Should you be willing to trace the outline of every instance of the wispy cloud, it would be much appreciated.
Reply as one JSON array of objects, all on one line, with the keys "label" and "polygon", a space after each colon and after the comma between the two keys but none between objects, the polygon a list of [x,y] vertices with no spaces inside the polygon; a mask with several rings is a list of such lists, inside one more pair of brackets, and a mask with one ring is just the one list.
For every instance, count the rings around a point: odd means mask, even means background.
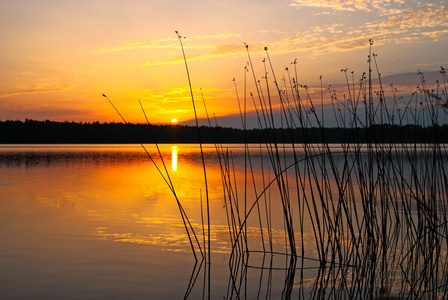
[{"label": "wispy cloud", "polygon": [[137,49],[158,48],[168,48],[173,47],[173,40],[169,42],[166,41],[168,40],[159,40],[155,41],[138,41],[132,42],[119,46],[114,46],[104,47],[97,50],[95,51],[98,53],[102,53],[113,52],[129,50]]},{"label": "wispy cloud", "polygon": [[[181,88],[175,88],[167,92],[166,91],[166,95],[180,95],[186,93],[190,94],[190,88],[188,87],[185,87]],[[222,90],[223,89],[213,88],[203,88],[205,89],[199,88],[192,88],[193,92],[198,93],[203,92],[201,93],[205,93],[218,92]]]},{"label": "wispy cloud", "polygon": [[412,29],[425,27],[448,26],[446,21],[448,18],[448,8],[443,6],[435,7],[432,5],[424,5],[417,9],[410,9],[406,10],[399,14],[391,16],[386,20],[381,22],[377,22],[379,28],[399,28]]},{"label": "wispy cloud", "polygon": [[[159,39],[151,41],[136,41],[128,43],[123,45],[117,46],[104,47],[95,51],[98,53],[115,52],[120,51],[140,49],[145,49],[152,48],[156,49],[171,48],[179,48],[179,43],[177,38],[169,38],[165,39]],[[241,36],[237,33],[223,32],[212,35],[196,35],[191,38],[196,41],[216,39],[226,39]],[[207,49],[214,48],[214,46],[206,44],[202,44],[194,43],[196,44],[185,45],[185,48],[203,49]]]},{"label": "wispy cloud", "polygon": [[329,0],[311,0],[313,1],[305,0],[293,0],[290,5],[297,7],[306,7],[327,8],[342,11],[347,11],[364,10],[369,11],[368,2],[362,1],[357,1]]},{"label": "wispy cloud", "polygon": [[[145,100],[150,100],[154,103],[158,102],[169,103],[177,103],[186,101],[191,102],[190,87],[180,87],[178,88],[174,88],[162,94],[150,94],[141,98]],[[201,91],[203,95],[211,94],[216,95],[223,92],[223,89],[210,87],[212,88],[193,88],[193,93],[197,95],[201,93]]]},{"label": "wispy cloud", "polygon": [[[128,43],[122,46],[104,47],[95,51],[98,53],[102,53],[115,52],[130,50],[143,49],[162,49],[179,48],[179,43],[177,39],[167,43],[167,40],[157,41],[139,41]],[[202,44],[197,44],[193,45],[188,45],[184,48],[205,49],[209,49],[214,47],[212,45]]]},{"label": "wispy cloud", "polygon": [[377,11],[381,14],[388,14],[394,11],[396,12],[401,6],[405,4],[405,1],[401,0],[392,1],[388,0],[372,0],[368,1],[364,0],[291,0],[290,6],[297,7],[308,7],[331,10],[336,11],[350,11],[348,12],[361,11],[368,12]]},{"label": "wispy cloud", "polygon": [[[367,11],[376,10],[381,12],[382,16],[377,20],[349,26],[342,21],[335,23],[311,27],[304,31],[287,34],[278,32],[278,40],[265,43],[258,43],[250,44],[249,50],[253,53],[263,53],[266,45],[273,54],[281,54],[297,52],[309,52],[316,56],[321,54],[337,52],[345,52],[369,47],[368,39],[373,39],[376,45],[382,45],[387,43],[396,44],[429,41],[437,41],[448,38],[448,8],[442,5],[426,4],[420,4],[415,7],[406,7],[407,3],[403,1],[377,0],[370,1],[360,0],[345,1],[341,0],[313,0],[309,1],[301,0],[292,0],[292,6],[323,7],[339,11]],[[240,36],[235,33],[225,32],[214,35],[201,35],[193,36],[184,43],[185,48],[198,49],[203,53],[188,54],[188,61],[197,61],[232,55],[246,55],[244,44],[227,43],[223,44],[210,43],[210,39],[226,39]],[[168,48],[179,49],[179,44],[176,37],[146,42],[135,42],[120,46],[101,49],[97,52],[111,52],[142,48]],[[138,66],[143,67],[184,63],[181,55],[163,60],[150,61]]]},{"label": "wispy cloud", "polygon": [[271,44],[272,48],[282,52],[299,51],[308,51],[312,50],[314,55],[322,53],[349,51],[356,49],[368,47],[368,39],[374,39],[377,46],[386,43],[394,43],[398,44],[424,41],[428,39],[435,41],[448,38],[448,25],[446,21],[448,18],[448,8],[443,6],[437,7],[433,5],[423,5],[418,8],[404,10],[397,14],[388,16],[379,20],[366,23],[356,27],[352,26],[348,27],[343,24],[337,23],[331,25],[317,26],[303,32],[297,32],[294,36],[280,40]]},{"label": "wispy cloud", "polygon": [[236,37],[238,37],[242,35],[238,33],[224,32],[222,33],[221,33],[210,35],[195,35],[194,38],[197,39],[226,39]]},{"label": "wispy cloud", "polygon": [[59,78],[45,78],[40,80],[34,84],[30,86],[21,86],[17,87],[15,91],[0,93],[0,98],[4,98],[9,97],[24,95],[48,93],[63,92],[68,90],[76,86],[75,84],[67,84],[61,83]]},{"label": "wispy cloud", "polygon": [[[223,45],[218,45],[213,47],[213,50],[202,54],[190,55],[188,57],[188,61],[195,61],[211,59],[211,58],[227,56],[232,55],[242,55],[246,52],[245,48],[243,44],[225,44]],[[183,57],[179,56],[174,58],[162,61],[158,61],[148,62],[140,66],[145,67],[159,65],[176,64],[184,62]],[[259,44],[251,45],[251,52],[259,52],[263,50],[264,46]]]}]

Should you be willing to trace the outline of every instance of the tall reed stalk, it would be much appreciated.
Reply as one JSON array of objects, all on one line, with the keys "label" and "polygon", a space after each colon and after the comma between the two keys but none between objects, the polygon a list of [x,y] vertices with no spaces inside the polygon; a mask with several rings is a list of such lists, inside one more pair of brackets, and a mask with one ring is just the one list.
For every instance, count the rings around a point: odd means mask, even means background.
[{"label": "tall reed stalk", "polygon": [[[441,109],[448,99],[445,91],[443,103],[439,93],[430,92],[423,74],[419,72],[420,86],[408,101],[398,98],[394,92],[388,98],[383,87],[376,54],[372,53],[373,41],[369,40],[368,74],[363,73],[357,86],[353,71],[350,84],[346,69],[342,69],[345,75],[347,92],[341,100],[335,91],[328,89],[337,127],[342,132],[348,132],[352,135],[338,147],[327,142],[323,111],[319,112],[307,86],[299,84],[296,71],[297,60],[293,61],[296,76],[291,79],[288,68],[284,89],[279,86],[271,59],[266,47],[265,71],[261,79],[265,81],[265,89],[257,78],[247,44],[248,65],[253,77],[253,110],[258,117],[258,123],[265,140],[262,151],[268,157],[269,167],[261,163],[262,175],[272,171],[274,177],[268,182],[262,181],[262,186],[253,183],[256,196],[252,199],[244,197],[245,215],[242,221],[229,223],[233,258],[241,254],[241,249],[250,249],[249,253],[282,254],[287,256],[283,298],[289,298],[292,293],[291,284],[299,280],[299,298],[307,298],[303,291],[307,268],[313,261],[317,272],[309,298],[352,298],[361,299],[386,298],[393,294],[401,298],[419,299],[423,297],[439,299],[447,296],[448,246],[447,192],[448,184],[445,167],[448,158],[445,145],[440,143],[437,138]],[[415,136],[415,143],[405,142],[399,132],[389,132],[396,143],[384,142],[386,125],[396,125],[410,124],[432,130],[425,143],[419,143],[423,136]],[[283,246],[273,242],[272,227],[272,207],[265,201],[268,191],[275,191],[282,209],[285,239]],[[240,271],[247,264],[231,264],[230,290],[237,292],[243,288],[245,272]],[[248,237],[248,223],[257,219],[261,230],[258,241]],[[251,158],[251,146],[246,144],[245,159],[248,163],[244,173],[254,174]],[[305,241],[306,226],[310,226],[315,241]],[[227,210],[238,210],[238,200],[227,201]],[[235,175],[232,168],[222,168],[223,177],[229,178]],[[275,112],[280,112],[282,130],[276,130]],[[324,107],[322,77],[320,77],[320,99],[322,111]],[[267,240],[271,247],[265,247],[266,241],[262,223],[268,231]],[[441,72],[446,92],[446,76],[443,67]],[[288,146],[282,141],[286,134],[291,142]],[[378,85],[373,84],[374,68],[378,79]],[[295,279],[295,268],[300,270],[300,277]],[[317,124],[316,130],[310,130],[309,124]],[[231,187],[227,181],[226,190],[235,189]],[[271,70],[268,77],[266,62]],[[273,84],[276,97],[271,93]],[[321,143],[313,143],[317,138]]]},{"label": "tall reed stalk", "polygon": [[[411,299],[443,299],[448,297],[448,179],[446,167],[448,158],[447,146],[440,142],[439,121],[445,119],[448,106],[447,79],[445,69],[441,67],[442,86],[438,81],[436,89],[430,89],[423,73],[419,71],[420,84],[408,99],[398,96],[393,84],[389,94],[384,89],[376,54],[372,53],[373,40],[369,40],[368,71],[355,80],[355,73],[344,68],[345,90],[342,96],[330,87],[325,101],[322,75],[320,81],[318,100],[313,99],[309,86],[298,83],[298,60],[293,61],[294,74],[287,68],[281,87],[267,47],[263,61],[264,73],[257,77],[249,47],[245,45],[248,61],[244,68],[244,96],[240,97],[235,79],[233,79],[244,132],[244,165],[242,179],[237,171],[234,154],[217,139],[215,143],[216,156],[220,167],[224,204],[230,241],[229,276],[226,299],[247,297],[249,271],[259,270],[260,276],[257,295],[271,298],[275,271],[282,270],[284,275],[281,297],[288,300],[295,292],[299,299],[386,299],[392,297]],[[160,153],[164,172],[141,144],[167,184],[176,199],[193,252],[198,248],[206,263],[203,297],[211,298],[211,220],[206,167],[199,128],[198,117],[188,66],[181,35],[176,31],[184,59],[200,146],[205,192],[207,225],[203,222],[203,240],[205,256],[193,228],[178,198]],[[247,138],[247,113],[254,111],[264,143],[258,145],[249,144]],[[339,145],[330,144],[323,109],[332,106],[336,126],[334,130],[345,138]],[[396,130],[397,126],[411,125],[414,130],[413,141]],[[218,125],[212,126],[201,91],[210,130],[219,130]],[[260,265],[251,264],[253,257],[260,257]],[[201,218],[204,219],[201,191]],[[430,134],[424,135],[417,128],[422,128]],[[253,83],[248,82],[247,74],[251,75]],[[189,283],[197,281],[193,275]],[[190,295],[190,285],[185,296]],[[375,75],[379,84],[374,84]],[[278,207],[282,214],[275,213]]]}]

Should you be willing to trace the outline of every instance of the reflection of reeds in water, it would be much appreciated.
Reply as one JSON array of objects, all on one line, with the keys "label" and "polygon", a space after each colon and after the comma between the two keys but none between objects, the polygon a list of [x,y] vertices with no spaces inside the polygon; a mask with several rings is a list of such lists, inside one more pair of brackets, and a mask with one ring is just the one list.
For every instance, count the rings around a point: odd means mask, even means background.
[{"label": "reflection of reeds in water", "polygon": [[[175,188],[171,179],[160,149],[157,143],[155,143],[158,155],[162,164],[160,168],[154,159],[143,144],[138,136],[133,132],[131,127],[129,126],[131,132],[139,143],[145,152],[147,156],[151,161],[156,168],[158,172],[168,186],[175,199],[179,209],[184,226],[186,230],[191,248],[194,256],[197,262],[196,248],[198,250],[203,258],[203,251],[195,231],[180,201],[176,193]],[[108,101],[126,125],[130,125],[129,124],[107,96],[104,94],[102,94]],[[143,108],[140,102],[143,113],[148,124],[150,123]],[[150,132],[153,139],[155,142],[155,137],[150,127]]]},{"label": "reflection of reeds in water", "polygon": [[[253,180],[254,201],[246,196],[247,183],[252,180],[244,181],[245,196],[239,196],[231,154],[218,146],[230,236],[233,246],[230,262],[231,273],[227,298],[244,297],[247,286],[248,269],[261,269],[259,292],[263,289],[266,295],[270,295],[274,256],[285,255],[283,298],[290,298],[295,290],[299,298],[382,299],[396,295],[401,298],[419,299],[423,297],[434,299],[446,298],[448,291],[448,263],[447,258],[448,226],[447,215],[448,185],[445,167],[447,156],[445,145],[438,142],[437,135],[441,95],[428,90],[423,75],[420,71],[421,86],[403,106],[394,94],[392,103],[387,103],[378,68],[375,54],[369,54],[369,73],[361,77],[358,86],[349,83],[346,69],[348,99],[339,100],[335,92],[330,94],[338,128],[363,128],[367,141],[363,142],[356,136],[352,136],[335,152],[326,140],[323,123],[307,87],[298,85],[297,75],[291,79],[287,68],[289,85],[282,90],[279,86],[266,48],[264,85],[256,78],[250,55],[248,50],[248,68],[252,72],[256,93],[251,96],[265,142],[263,146],[269,157],[269,166],[261,162],[263,178],[271,172],[273,179],[264,181],[262,186],[257,186]],[[427,137],[427,143],[414,143],[403,145],[398,134],[395,143],[383,143],[384,127],[377,124],[402,125],[406,123],[433,129],[432,137]],[[283,246],[273,245],[271,200],[267,193],[272,189],[277,191],[282,208],[285,238]],[[281,135],[274,128],[282,126],[290,136],[293,160],[289,162]],[[259,241],[247,237],[247,224],[251,219],[260,225]],[[314,139],[305,128],[315,123],[321,130],[322,143],[310,143]],[[253,179],[253,153],[245,146],[247,167],[244,175]],[[282,116],[281,124],[275,124],[273,94],[277,95]],[[380,91],[373,91],[371,64],[376,66]],[[314,243],[305,243],[305,223],[311,224]],[[251,264],[249,259],[263,252],[263,259],[257,267]],[[302,131],[303,140],[294,140],[296,131]],[[446,75],[442,67],[443,89],[446,89]],[[274,93],[270,87],[270,79],[274,84]],[[269,81],[266,63],[271,71]]]},{"label": "reflection of reeds in water", "polygon": [[[368,69],[355,84],[354,72],[350,82],[346,69],[341,70],[346,77],[346,93],[341,100],[335,91],[328,90],[337,127],[342,132],[352,134],[336,149],[326,141],[323,114],[319,116],[317,105],[312,98],[308,87],[299,84],[297,77],[297,61],[293,61],[294,71],[292,77],[287,67],[284,87],[280,87],[266,47],[263,77],[257,80],[247,44],[248,61],[244,77],[244,101],[242,106],[235,82],[235,89],[241,114],[242,126],[246,129],[247,98],[246,94],[247,74],[252,75],[255,92],[249,98],[257,115],[264,142],[258,149],[244,143],[244,179],[237,178],[232,153],[216,140],[216,153],[220,165],[229,236],[232,246],[229,262],[230,273],[226,298],[248,298],[249,285],[258,284],[257,298],[269,297],[282,273],[282,298],[288,299],[295,295],[301,299],[391,299],[392,295],[401,298],[418,299],[422,298],[441,299],[448,297],[448,221],[447,217],[448,185],[445,163],[448,158],[446,146],[438,141],[438,126],[440,109],[447,104],[447,80],[445,69],[441,69],[443,85],[430,92],[423,75],[419,72],[421,84],[408,100],[397,97],[392,84],[391,98],[386,101],[386,92],[383,88],[375,54],[369,52]],[[197,247],[206,263],[203,297],[210,296],[210,220],[208,194],[206,189],[206,208],[203,219],[202,247],[177,197],[164,164],[165,173],[161,172],[176,199],[194,252]],[[404,142],[399,132],[386,132],[395,135],[395,143],[383,142],[386,125],[414,125],[432,129],[432,135],[427,137],[415,136],[415,143]],[[202,265],[202,261],[194,269],[185,298],[190,294]],[[274,206],[281,205],[282,220],[275,220]],[[372,82],[373,64],[380,84],[375,87]],[[277,224],[282,224],[283,242],[279,243]],[[180,34],[179,36],[189,80],[187,63]],[[281,121],[275,118],[276,107],[281,111]],[[254,272],[258,272],[259,283],[252,282]],[[321,79],[320,99],[323,109],[323,92]],[[206,168],[202,155],[205,182],[207,183]],[[257,235],[247,228],[258,227]],[[255,174],[255,165],[261,169],[261,174]],[[318,129],[309,132],[312,123]],[[363,129],[362,138],[359,131],[346,129]],[[267,152],[268,162],[262,159]],[[423,137],[427,143],[418,143]],[[262,181],[254,179],[261,175]],[[285,145],[284,138],[291,142]],[[274,130],[282,126],[283,131]],[[211,129],[219,130],[210,124]]]}]

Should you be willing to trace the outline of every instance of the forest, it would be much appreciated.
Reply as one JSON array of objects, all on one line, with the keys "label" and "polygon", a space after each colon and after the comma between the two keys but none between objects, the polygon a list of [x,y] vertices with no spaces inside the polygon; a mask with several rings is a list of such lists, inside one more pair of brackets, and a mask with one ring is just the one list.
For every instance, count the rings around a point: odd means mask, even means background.
[{"label": "forest", "polygon": [[350,128],[320,128],[316,127],[306,128],[301,127],[295,128],[285,128],[249,129],[245,130],[233,128],[200,126],[202,127],[178,125],[158,125],[142,124],[106,123],[92,122],[94,123],[42,121],[27,119],[25,121],[15,120],[0,121],[0,144],[96,144],[119,143],[251,143],[309,143],[320,142],[333,143],[358,142],[363,143],[367,142],[404,143],[448,143],[448,125],[423,127],[419,125],[393,125],[387,124],[368,127]]}]

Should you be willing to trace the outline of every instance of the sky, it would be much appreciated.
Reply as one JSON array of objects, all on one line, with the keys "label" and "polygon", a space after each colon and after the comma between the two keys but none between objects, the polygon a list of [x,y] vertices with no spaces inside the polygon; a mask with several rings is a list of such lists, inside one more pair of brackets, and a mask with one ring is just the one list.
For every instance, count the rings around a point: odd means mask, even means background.
[{"label": "sky", "polygon": [[[255,89],[253,75],[245,70],[249,59],[246,44],[258,81],[265,75],[263,59],[267,58],[266,47],[278,82],[286,73],[286,68],[297,70],[297,83],[311,87],[337,85],[345,82],[343,69],[353,72],[355,78],[368,71],[369,40],[373,41],[372,48],[381,76],[395,78],[401,74],[408,80],[400,85],[400,93],[410,93],[418,83],[417,71],[421,70],[431,78],[430,85],[435,82],[441,66],[448,67],[448,1],[340,0],[163,0],[0,0],[0,121],[25,119],[86,122],[120,122],[120,118],[102,94],[107,95],[128,122],[146,122],[139,101],[150,122],[158,124],[169,124],[173,118],[185,123],[194,117],[188,79],[176,30],[181,35],[187,61],[198,117],[205,117],[204,98],[208,113],[224,119],[229,116],[227,125],[231,125],[239,111],[237,96],[241,99]],[[273,72],[269,70],[268,77],[273,77]]]}]

